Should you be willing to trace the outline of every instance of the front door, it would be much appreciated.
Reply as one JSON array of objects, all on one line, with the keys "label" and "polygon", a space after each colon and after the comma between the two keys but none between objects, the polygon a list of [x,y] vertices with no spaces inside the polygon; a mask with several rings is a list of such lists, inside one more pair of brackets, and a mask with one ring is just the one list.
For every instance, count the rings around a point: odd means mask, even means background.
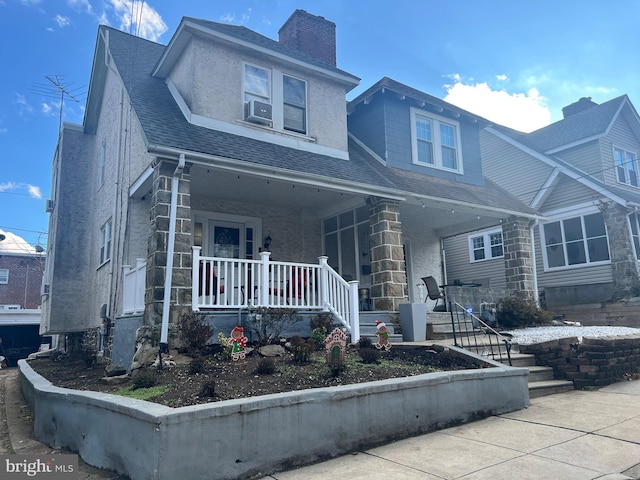
[{"label": "front door", "polygon": [[208,246],[209,254],[216,257],[244,259],[246,256],[245,245],[246,247],[245,230],[245,225],[241,223],[209,220],[209,242]]}]

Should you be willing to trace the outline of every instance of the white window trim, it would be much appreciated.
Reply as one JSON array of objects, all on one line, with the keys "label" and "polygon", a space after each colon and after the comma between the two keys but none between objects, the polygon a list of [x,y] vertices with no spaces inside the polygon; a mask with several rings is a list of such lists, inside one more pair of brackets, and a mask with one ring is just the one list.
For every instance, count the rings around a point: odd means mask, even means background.
[{"label": "white window trim", "polygon": [[[549,267],[546,245],[546,241],[544,225],[562,221],[578,217],[580,217],[584,235],[584,223],[582,219],[585,216],[600,213],[600,209],[594,208],[583,208],[569,212],[565,211],[562,215],[554,216],[547,215],[548,221],[540,223],[539,227],[540,248],[542,252],[544,272],[556,272],[565,270],[569,270],[581,268],[586,268],[603,265],[611,264],[610,240],[605,226],[606,237],[609,250],[609,260],[593,262],[589,262],[573,265],[567,265],[556,267]],[[567,261],[566,246],[566,242],[564,240],[562,244],[564,250],[565,262]]]},{"label": "white window trim", "polygon": [[7,269],[0,269],[0,284],[8,284],[9,282],[9,270]]},{"label": "white window trim", "polygon": [[[619,184],[628,186],[634,188],[640,188],[640,174],[638,158],[638,154],[631,151],[621,147],[613,146],[613,152],[612,150],[615,174],[616,180]],[[638,186],[631,184],[629,176],[629,169],[627,168],[624,169],[625,181],[622,183],[618,177],[618,167],[616,161],[616,151],[622,151],[620,152],[631,154],[633,158],[632,160],[635,173],[636,173],[636,179]]]},{"label": "white window trim", "polygon": [[[104,223],[100,229],[100,249],[99,247],[100,256],[99,267],[107,263],[111,260],[112,256],[113,242],[113,230],[112,219],[110,219]],[[107,232],[108,234],[108,239],[107,236]]]},{"label": "white window trim", "polygon": [[[504,238],[502,228],[493,229],[481,232],[477,232],[468,236],[468,241],[469,255],[470,263],[476,263],[500,259],[504,258]],[[491,251],[490,236],[496,233],[502,234],[502,248],[503,254],[499,256],[492,256]],[[479,237],[483,237],[484,243],[485,258],[476,260],[474,256],[473,238],[474,239]]]},{"label": "white window trim", "polygon": [[[309,95],[309,85],[308,80],[275,68],[263,66],[253,62],[243,62],[242,79],[241,105],[242,109],[240,113],[241,115],[242,123],[256,128],[274,131],[283,134],[300,138],[309,139],[310,126],[309,125],[309,112],[310,108]],[[272,107],[272,125],[251,123],[244,120],[245,104],[245,73],[247,65],[267,71],[269,75],[269,98],[267,101]],[[283,77],[286,76],[305,82],[305,97],[306,102],[305,111],[305,122],[306,132],[304,133],[289,130],[284,128],[284,85]]]},{"label": "white window trim", "polygon": [[[411,136],[412,152],[412,163],[416,165],[462,174],[464,174],[461,136],[460,127],[460,123],[455,120],[412,107],[410,110]],[[434,126],[433,131],[434,161],[433,165],[428,164],[418,161],[418,150],[416,124],[416,117],[420,117],[431,120]],[[442,166],[442,159],[439,123],[447,124],[455,127],[456,147],[458,169],[453,169]]]},{"label": "white window trim", "polygon": [[640,263],[640,251],[636,250],[636,243],[634,242],[633,231],[631,225],[632,222],[634,222],[633,217],[637,219],[636,225],[638,236],[640,241],[640,212],[633,212],[627,215],[629,230],[629,234],[636,258],[636,262]]}]

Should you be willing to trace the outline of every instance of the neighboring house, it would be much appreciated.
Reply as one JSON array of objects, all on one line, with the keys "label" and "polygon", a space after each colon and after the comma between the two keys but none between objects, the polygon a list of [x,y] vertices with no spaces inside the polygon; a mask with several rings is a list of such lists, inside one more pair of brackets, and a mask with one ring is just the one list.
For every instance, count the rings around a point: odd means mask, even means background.
[{"label": "neighboring house", "polygon": [[[113,334],[114,346],[123,335],[131,339],[136,324],[153,327],[165,347],[181,312],[193,310],[228,316],[235,322],[252,307],[290,307],[302,310],[328,310],[358,339],[358,306],[396,313],[401,303],[424,300],[424,292],[416,288],[422,276],[433,275],[444,282],[440,240],[448,234],[504,225],[504,250],[515,259],[503,284],[531,294],[533,285],[526,256],[531,244],[517,232],[539,217],[534,210],[483,177],[479,137],[483,119],[385,77],[347,106],[346,94],[358,85],[360,79],[335,67],[335,23],[297,9],[283,25],[278,42],[241,27],[185,17],[166,47],[102,25],[99,29],[83,126],[64,124],[54,158],[46,286],[49,293],[43,305],[45,330],[56,333],[87,332]],[[358,302],[365,295],[371,303]]]},{"label": "neighboring house", "polygon": [[20,358],[24,358],[30,353],[37,351],[41,342],[39,331],[41,316],[41,288],[44,266],[44,258],[41,254],[28,252],[22,253],[3,250],[0,243],[0,355],[8,357],[10,365],[15,365],[15,361]]},{"label": "neighboring house", "polygon": [[[542,214],[545,220],[533,225],[537,287],[548,308],[579,304],[604,302],[639,295],[638,262],[640,258],[639,226],[640,186],[638,155],[640,148],[640,118],[626,95],[598,105],[589,98],[583,98],[563,109],[564,119],[528,134],[495,125],[485,128],[481,133],[483,166],[485,175]],[[482,258],[474,258],[473,239],[481,236],[490,241],[493,230],[475,232],[466,238],[446,240],[447,252],[459,252],[458,262],[447,264],[455,275],[483,276],[495,264],[488,250]],[[469,251],[467,259],[461,258],[464,251]]]}]

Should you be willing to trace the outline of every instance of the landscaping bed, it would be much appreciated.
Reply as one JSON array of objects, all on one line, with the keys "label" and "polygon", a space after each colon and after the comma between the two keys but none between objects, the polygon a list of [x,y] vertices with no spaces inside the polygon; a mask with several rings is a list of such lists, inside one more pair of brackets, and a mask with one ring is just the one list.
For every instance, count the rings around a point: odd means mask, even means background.
[{"label": "landscaping bed", "polygon": [[172,357],[177,365],[163,368],[148,367],[135,372],[133,376],[120,378],[116,384],[105,383],[105,365],[87,361],[83,358],[58,354],[30,361],[30,366],[55,386],[72,389],[94,391],[133,396],[171,407],[178,407],[292,391],[352,384],[419,375],[432,372],[474,369],[480,368],[488,364],[462,356],[440,346],[435,345],[427,348],[395,346],[389,351],[378,352],[379,360],[374,363],[364,363],[357,346],[350,346],[345,355],[345,369],[335,374],[328,367],[322,351],[313,352],[308,362],[296,362],[293,353],[283,349],[281,355],[273,357],[273,372],[265,371],[265,365],[269,368],[269,361],[255,349],[244,359],[233,361],[223,353],[219,345],[196,359],[179,355]]}]

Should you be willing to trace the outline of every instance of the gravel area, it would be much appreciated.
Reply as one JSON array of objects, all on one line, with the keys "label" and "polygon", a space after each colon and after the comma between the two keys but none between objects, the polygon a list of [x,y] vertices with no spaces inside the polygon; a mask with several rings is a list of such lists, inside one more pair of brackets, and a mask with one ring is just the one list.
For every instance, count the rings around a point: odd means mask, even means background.
[{"label": "gravel area", "polygon": [[640,329],[627,327],[593,326],[551,326],[547,327],[540,327],[512,330],[503,332],[513,336],[512,342],[518,344],[528,344],[537,343],[560,338],[573,337],[577,337],[581,342],[583,337],[621,336],[626,335],[640,334]]}]

